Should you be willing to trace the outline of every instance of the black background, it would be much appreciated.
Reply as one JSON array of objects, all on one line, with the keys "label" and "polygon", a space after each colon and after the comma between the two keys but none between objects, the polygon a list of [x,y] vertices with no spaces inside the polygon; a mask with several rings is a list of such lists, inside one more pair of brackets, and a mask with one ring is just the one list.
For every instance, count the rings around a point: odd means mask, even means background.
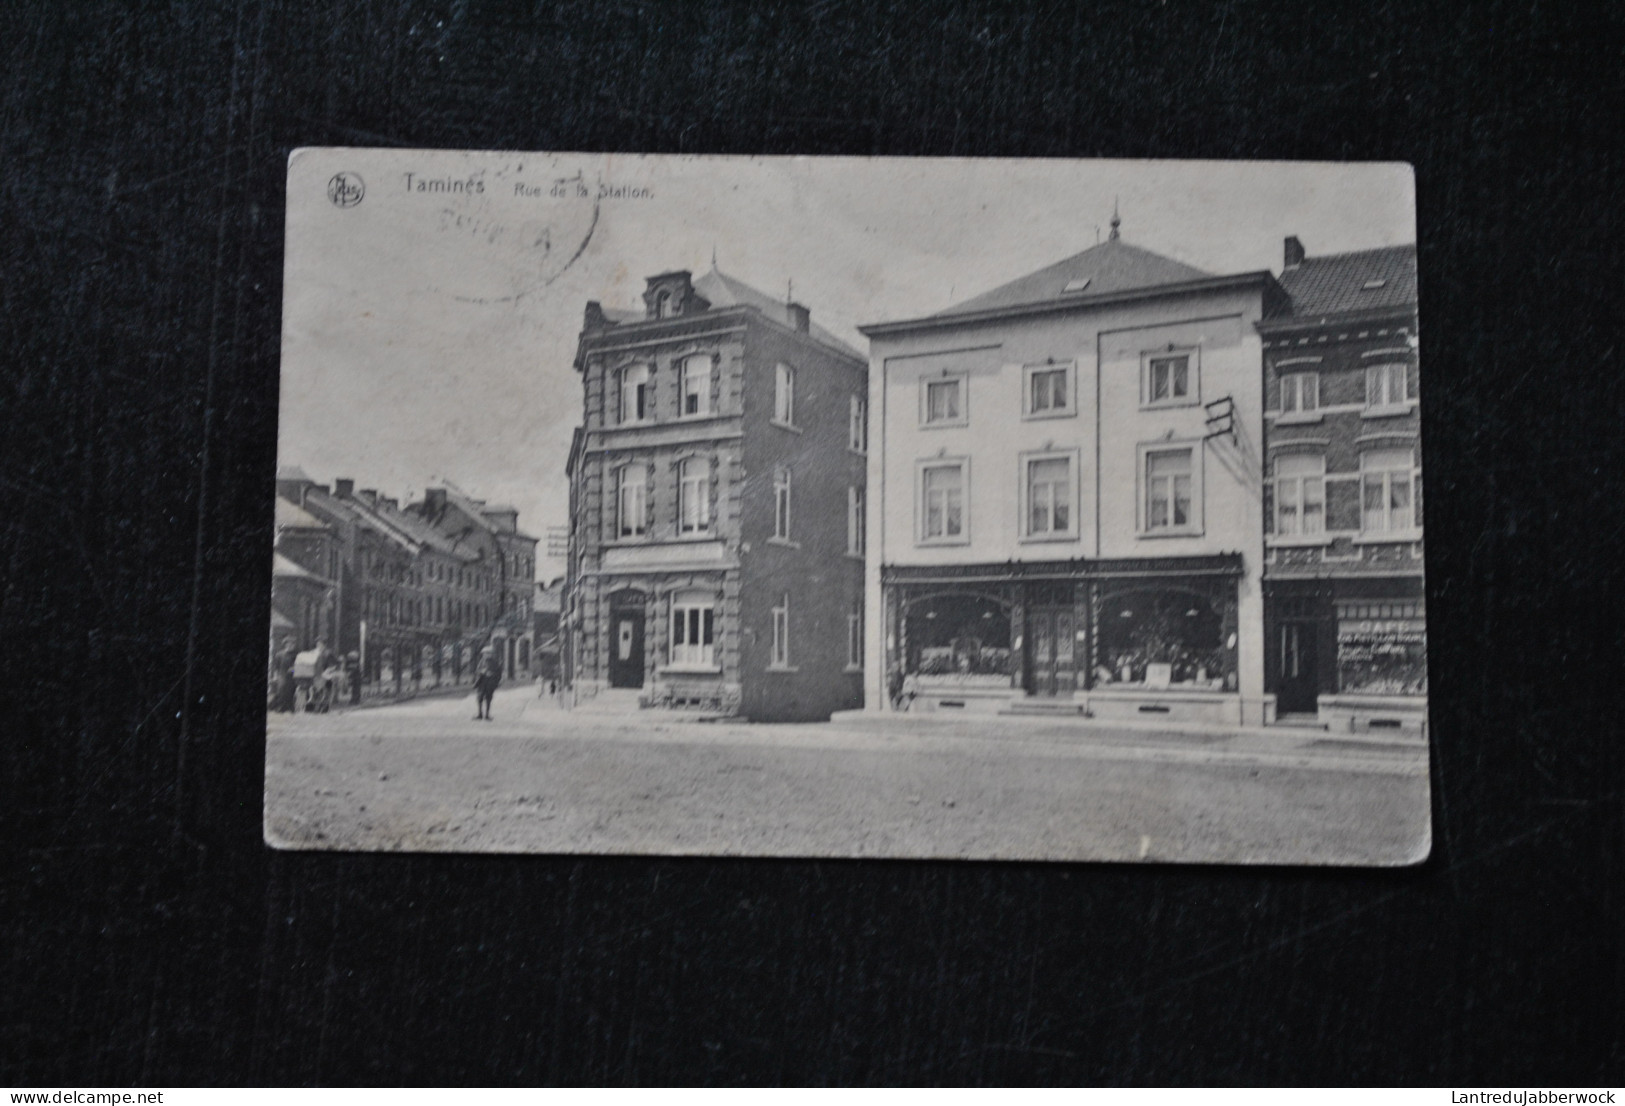
[{"label": "black background", "polygon": [[[473,3],[61,4],[45,0],[0,7],[1,681],[0,1084],[718,1082],[1601,1083],[1625,1080],[1619,605],[1621,509],[1619,6],[1476,4],[990,6],[828,2],[799,7],[579,2],[515,12]],[[1416,165],[1420,212],[1436,850],[1426,866],[1399,872],[1059,865],[274,854],[261,844],[264,658],[277,393],[284,164],[291,147],[326,144],[632,151],[1407,160]]]}]

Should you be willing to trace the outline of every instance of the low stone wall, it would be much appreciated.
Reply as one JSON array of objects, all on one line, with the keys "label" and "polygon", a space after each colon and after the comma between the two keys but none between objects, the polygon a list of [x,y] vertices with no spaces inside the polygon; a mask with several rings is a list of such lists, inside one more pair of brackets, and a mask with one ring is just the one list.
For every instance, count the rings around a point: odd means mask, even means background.
[{"label": "low stone wall", "polygon": [[1177,722],[1199,722],[1234,726],[1243,724],[1241,700],[1236,693],[1210,692],[1188,692],[1143,688],[1137,689],[1126,688],[1119,690],[1096,689],[1088,693],[1087,702],[1090,714],[1095,718],[1147,722],[1162,720]]},{"label": "low stone wall", "polygon": [[1426,697],[1349,694],[1322,694],[1318,700],[1318,716],[1330,733],[1358,733],[1376,736],[1384,734],[1420,738],[1426,737],[1427,703]]}]

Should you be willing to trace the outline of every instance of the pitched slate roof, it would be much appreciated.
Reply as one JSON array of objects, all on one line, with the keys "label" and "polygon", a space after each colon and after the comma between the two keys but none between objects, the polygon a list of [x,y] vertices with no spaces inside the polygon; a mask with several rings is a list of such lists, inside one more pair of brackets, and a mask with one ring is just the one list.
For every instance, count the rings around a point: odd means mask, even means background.
[{"label": "pitched slate roof", "polygon": [[1194,267],[1113,238],[937,313],[936,317],[1004,309],[1031,304],[1147,288],[1204,279],[1212,275]]},{"label": "pitched slate roof", "polygon": [[[714,268],[693,281],[694,290],[709,302],[713,308],[740,306],[751,307],[771,319],[794,329],[795,324],[785,302],[762,292]],[[866,356],[814,321],[809,326],[810,334],[821,343],[860,361],[866,361]]]},{"label": "pitched slate roof", "polygon": [[1415,307],[1417,300],[1416,246],[1410,244],[1317,257],[1311,256],[1282,272],[1279,282],[1291,298],[1293,316],[1314,317],[1350,312],[1399,307]]},{"label": "pitched slate roof", "polygon": [[293,502],[279,495],[275,501],[274,523],[276,530],[295,529],[330,529],[329,525]]},{"label": "pitched slate roof", "polygon": [[416,504],[409,504],[405,509],[391,510],[386,506],[381,505],[373,509],[374,514],[383,522],[394,527],[420,546],[431,548],[443,554],[471,562],[477,558],[474,552],[466,548],[460,548],[456,541],[413,510]]},{"label": "pitched slate roof", "polygon": [[375,512],[368,509],[362,501],[356,498],[340,498],[322,490],[318,485],[306,490],[306,503],[341,518],[347,518],[366,529],[382,536],[410,553],[416,554],[417,544],[398,527],[390,525]]},{"label": "pitched slate roof", "polygon": [[332,581],[326,577],[310,571],[299,565],[281,553],[273,552],[273,577],[278,578],[306,580],[325,585],[332,586]]}]

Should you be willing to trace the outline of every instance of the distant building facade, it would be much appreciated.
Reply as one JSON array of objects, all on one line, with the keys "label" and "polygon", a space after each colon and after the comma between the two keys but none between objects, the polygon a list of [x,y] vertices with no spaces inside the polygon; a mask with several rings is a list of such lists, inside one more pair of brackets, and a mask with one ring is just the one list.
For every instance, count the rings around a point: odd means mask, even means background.
[{"label": "distant building facade", "polygon": [[339,608],[338,582],[341,551],[332,527],[291,501],[278,497],[276,504],[272,586],[272,655],[285,642],[298,651],[313,649],[323,639],[331,646],[337,639]]},{"label": "distant building facade", "polygon": [[862,356],[813,321],[805,305],[775,300],[714,269],[696,280],[683,270],[648,278],[641,311],[622,314],[588,303],[575,364],[583,383],[583,422],[572,443],[568,464],[571,516],[564,621],[564,667],[578,704],[615,689],[635,689],[644,707],[701,709],[760,720],[819,719],[861,703],[863,550],[867,416],[866,366]]},{"label": "distant building facade", "polygon": [[490,642],[503,668],[504,680],[531,678],[534,635],[532,617],[538,539],[519,530],[516,508],[503,504],[489,504],[450,486],[427,488],[423,499],[408,506],[406,511],[427,523],[437,534],[474,555],[488,574],[491,591],[487,614]]},{"label": "distant building facade", "polygon": [[1036,710],[1101,716],[1264,723],[1274,716],[1264,677],[1261,349],[1257,324],[1284,309],[1286,296],[1267,271],[1217,277],[1121,241],[1115,217],[1109,241],[935,315],[859,328],[871,340],[867,696],[868,709],[1023,712]]},{"label": "distant building facade", "polygon": [[[296,467],[279,471],[277,482],[277,561],[273,579],[273,630],[294,619],[276,597],[326,587],[330,612],[321,631],[340,658],[354,653],[365,693],[392,695],[429,687],[470,682],[480,648],[493,643],[505,660],[512,655],[508,678],[527,678],[532,635],[529,586],[522,603],[513,599],[525,571],[534,574],[534,541],[519,531],[512,508],[492,508],[453,489],[457,510],[425,510],[436,501],[433,488],[423,502],[405,505],[372,489],[356,489],[351,478],[320,485]],[[302,649],[309,634],[297,634]]]},{"label": "distant building facade", "polygon": [[1288,237],[1280,282],[1290,299],[1290,311],[1260,322],[1265,362],[1266,521],[1265,602],[1268,684],[1283,715],[1313,716],[1333,730],[1423,729],[1427,690],[1420,431],[1416,253],[1414,244],[1311,258],[1296,237]]}]

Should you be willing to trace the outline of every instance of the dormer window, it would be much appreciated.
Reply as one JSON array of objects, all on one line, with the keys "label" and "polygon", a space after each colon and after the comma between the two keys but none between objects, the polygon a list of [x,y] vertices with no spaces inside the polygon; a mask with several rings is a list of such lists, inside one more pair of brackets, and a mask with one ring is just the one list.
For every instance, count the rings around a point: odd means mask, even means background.
[{"label": "dormer window", "polygon": [[1365,281],[1362,285],[1361,290],[1375,290],[1383,288],[1387,282],[1385,278],[1377,278]]}]

